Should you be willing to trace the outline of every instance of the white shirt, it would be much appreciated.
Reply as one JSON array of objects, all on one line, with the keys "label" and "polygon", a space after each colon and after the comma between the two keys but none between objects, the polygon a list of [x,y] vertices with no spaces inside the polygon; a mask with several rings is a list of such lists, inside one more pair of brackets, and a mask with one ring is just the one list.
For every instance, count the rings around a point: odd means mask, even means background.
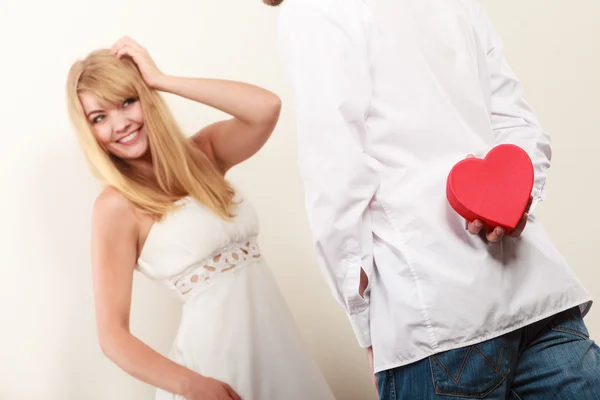
[{"label": "white shirt", "polygon": [[[533,215],[520,239],[505,237],[500,244],[489,244],[466,230],[466,222],[449,207],[445,194],[446,177],[453,165],[471,152],[483,157],[493,145],[510,142],[523,148],[533,160],[535,171],[532,212],[544,195],[544,187],[551,156],[550,140],[525,102],[522,87],[504,59],[501,41],[481,7],[475,0],[286,0],[281,7],[279,28],[282,49],[295,94],[300,167],[305,186],[309,222],[313,232],[318,261],[337,301],[344,307],[361,347],[373,346],[375,372],[412,363],[436,353],[488,340],[577,305],[586,313],[591,299]],[[365,268],[370,283],[364,299],[358,295],[360,268]]]}]

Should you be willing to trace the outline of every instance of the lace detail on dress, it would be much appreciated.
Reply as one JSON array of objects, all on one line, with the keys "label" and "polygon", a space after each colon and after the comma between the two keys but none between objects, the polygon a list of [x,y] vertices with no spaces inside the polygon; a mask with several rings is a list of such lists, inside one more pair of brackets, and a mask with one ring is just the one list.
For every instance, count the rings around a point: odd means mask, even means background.
[{"label": "lace detail on dress", "polygon": [[182,275],[176,278],[173,282],[176,290],[184,297],[194,290],[210,283],[213,278],[219,275],[261,259],[261,255],[255,236],[243,242],[233,243],[226,247],[219,250],[215,254],[201,262]]}]

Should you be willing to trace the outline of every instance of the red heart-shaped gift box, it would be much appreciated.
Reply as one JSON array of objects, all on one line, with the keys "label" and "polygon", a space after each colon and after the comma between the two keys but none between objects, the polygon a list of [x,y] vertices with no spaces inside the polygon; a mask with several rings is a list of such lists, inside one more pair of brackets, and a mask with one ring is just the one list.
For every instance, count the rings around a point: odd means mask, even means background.
[{"label": "red heart-shaped gift box", "polygon": [[530,157],[522,148],[511,144],[503,144],[492,148],[484,159],[474,158],[469,158],[459,161],[451,170],[448,176],[446,192],[449,203],[455,211],[469,222],[479,218],[487,229],[502,227],[508,234],[516,227],[525,212],[529,202],[534,182],[534,169]]}]

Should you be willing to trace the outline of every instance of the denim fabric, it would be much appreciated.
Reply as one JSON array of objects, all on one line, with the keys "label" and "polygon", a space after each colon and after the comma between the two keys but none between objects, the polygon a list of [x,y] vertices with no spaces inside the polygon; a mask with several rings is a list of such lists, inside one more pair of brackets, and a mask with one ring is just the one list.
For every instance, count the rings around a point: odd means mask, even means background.
[{"label": "denim fabric", "polygon": [[500,337],[474,345],[438,354],[410,365],[377,373],[379,395],[381,400],[477,399],[544,400],[549,399],[572,400],[600,400],[600,348],[591,340],[578,307]]}]

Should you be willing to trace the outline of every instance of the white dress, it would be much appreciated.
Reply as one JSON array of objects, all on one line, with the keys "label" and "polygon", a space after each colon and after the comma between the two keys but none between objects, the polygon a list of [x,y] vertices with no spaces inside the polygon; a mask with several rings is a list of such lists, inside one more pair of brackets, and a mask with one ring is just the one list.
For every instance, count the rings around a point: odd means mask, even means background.
[{"label": "white dress", "polygon": [[[229,222],[221,219],[203,204],[191,198],[182,199],[177,210],[152,226],[138,260],[137,269],[151,279],[161,282],[175,295],[183,301],[182,315],[179,328],[169,356],[174,361],[198,373],[228,383],[245,400],[328,400],[334,398],[317,365],[308,354],[298,330],[276,283],[257,246],[258,222],[257,215],[248,200],[242,199],[238,192],[236,196],[235,219]],[[155,400],[174,400],[183,398],[158,389]]]}]

